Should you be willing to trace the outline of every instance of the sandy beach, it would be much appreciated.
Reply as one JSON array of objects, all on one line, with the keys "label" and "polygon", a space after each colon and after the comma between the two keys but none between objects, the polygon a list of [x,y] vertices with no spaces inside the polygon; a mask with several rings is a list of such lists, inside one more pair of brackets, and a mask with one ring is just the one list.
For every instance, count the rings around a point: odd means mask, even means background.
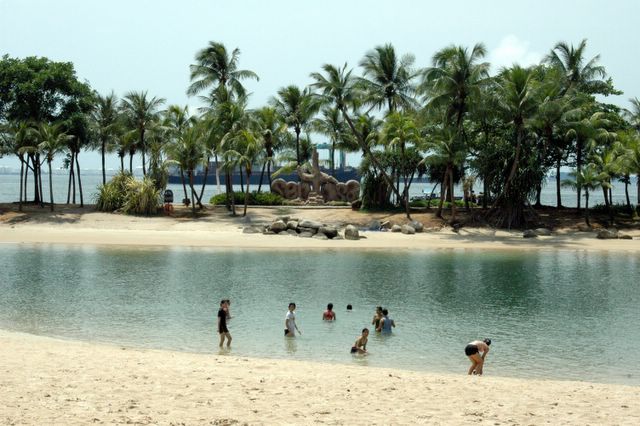
[{"label": "sandy beach", "polygon": [[0,356],[3,360],[0,378],[0,424],[212,424],[216,425],[247,424],[537,424],[638,424],[640,420],[640,387],[563,381],[544,381],[482,376],[433,374],[390,369],[316,363],[291,360],[256,359],[226,355],[195,354],[135,349],[55,339],[1,331]]},{"label": "sandy beach", "polygon": [[601,240],[596,238],[595,232],[580,232],[574,224],[555,227],[551,235],[525,240],[519,230],[508,231],[477,226],[464,226],[457,232],[433,217],[433,213],[418,213],[411,216],[425,225],[425,232],[409,235],[387,232],[362,232],[360,240],[321,240],[280,235],[244,234],[243,227],[269,223],[282,214],[318,221],[340,227],[350,223],[365,228],[374,220],[403,224],[409,221],[401,214],[355,212],[348,209],[286,209],[250,208],[247,217],[230,217],[222,207],[209,207],[206,214],[194,219],[189,216],[189,211],[182,209],[177,217],[139,217],[96,212],[90,206],[83,209],[59,207],[59,211],[51,213],[38,207],[29,206],[24,213],[16,212],[15,208],[0,215],[0,243],[44,243],[184,247],[302,249],[326,248],[341,249],[438,249],[553,250],[557,249],[582,250],[640,251],[640,228],[624,230],[633,240]]},{"label": "sandy beach", "polygon": [[[464,364],[458,376],[369,367],[240,357],[233,353],[213,355],[137,349],[92,343],[61,340],[0,330],[0,408],[0,423],[5,424],[265,424],[556,424],[640,424],[640,387],[565,381],[518,379],[492,376],[466,377]],[[320,240],[277,235],[245,234],[242,227],[269,222],[284,212],[274,209],[250,209],[249,218],[231,218],[222,210],[211,209],[207,215],[193,219],[187,216],[145,218],[95,212],[71,207],[51,214],[29,206],[33,210],[22,214],[11,209],[0,214],[0,243],[53,244],[93,244],[156,247],[262,248],[279,249],[387,249],[426,250],[434,249],[577,250],[640,251],[639,230],[624,230],[633,240],[597,240],[594,232],[579,232],[573,227],[555,227],[551,236],[523,240],[522,232],[465,227],[456,232],[424,214],[413,217],[425,223],[426,232],[414,235],[393,234],[388,232],[363,232],[361,240]],[[327,210],[297,210],[288,214],[341,226],[350,223],[365,227],[372,219],[406,223],[402,215],[362,214],[345,209]]]}]

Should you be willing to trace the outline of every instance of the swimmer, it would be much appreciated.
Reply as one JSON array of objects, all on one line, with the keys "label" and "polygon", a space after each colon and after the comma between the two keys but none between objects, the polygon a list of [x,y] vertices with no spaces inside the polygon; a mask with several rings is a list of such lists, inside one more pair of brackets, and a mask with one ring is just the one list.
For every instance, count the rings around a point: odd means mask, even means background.
[{"label": "swimmer", "polygon": [[483,367],[486,356],[489,351],[489,347],[491,344],[491,339],[486,338],[482,341],[478,340],[470,342],[465,348],[465,354],[470,360],[472,365],[470,367],[468,371],[468,375],[476,374],[477,375],[482,375],[483,371]]},{"label": "swimmer", "polygon": [[382,306],[377,306],[371,323],[374,327],[374,330],[378,331],[379,323],[383,316],[382,312],[383,310]]},{"label": "swimmer", "polygon": [[367,354],[366,346],[367,344],[369,332],[368,328],[364,328],[361,335],[357,338],[354,344],[351,349],[351,354]]},{"label": "swimmer", "polygon": [[395,321],[388,316],[388,310],[383,308],[382,312],[383,316],[380,321],[378,326],[377,331],[388,333],[391,333],[392,329],[392,328],[396,328]]},{"label": "swimmer", "polygon": [[295,337],[295,330],[302,334],[298,328],[295,319],[295,315],[296,303],[289,303],[288,310],[286,314],[285,320],[285,324],[284,335],[288,337]]},{"label": "swimmer", "polygon": [[333,305],[334,304],[330,303],[327,305],[327,309],[324,313],[323,311],[322,319],[327,321],[331,321],[336,320],[336,315],[334,311],[333,310]]}]

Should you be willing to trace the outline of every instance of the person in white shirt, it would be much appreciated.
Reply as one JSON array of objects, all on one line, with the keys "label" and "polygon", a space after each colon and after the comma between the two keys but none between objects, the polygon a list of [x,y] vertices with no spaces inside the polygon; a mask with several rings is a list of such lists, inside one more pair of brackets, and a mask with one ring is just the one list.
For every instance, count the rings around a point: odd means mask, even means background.
[{"label": "person in white shirt", "polygon": [[298,328],[295,319],[295,315],[296,303],[289,303],[288,310],[286,314],[285,320],[285,324],[284,335],[288,337],[295,337],[295,332],[298,331],[298,333],[302,334]]}]

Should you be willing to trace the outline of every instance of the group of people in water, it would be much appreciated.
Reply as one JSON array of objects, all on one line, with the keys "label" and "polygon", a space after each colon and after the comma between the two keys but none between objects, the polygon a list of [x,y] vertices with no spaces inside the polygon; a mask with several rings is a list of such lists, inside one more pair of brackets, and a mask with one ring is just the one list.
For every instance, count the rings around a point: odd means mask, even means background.
[{"label": "group of people in water", "polygon": [[[471,363],[468,372],[469,375],[482,375],[485,358],[488,353],[491,343],[491,339],[485,338],[486,339],[473,341],[466,345],[464,351]],[[226,345],[229,349],[232,339],[227,326],[227,321],[231,319],[229,299],[223,299],[220,303],[220,308],[218,312],[217,322],[220,339],[219,346],[222,348],[226,339]],[[385,333],[391,333],[392,329],[396,327],[395,321],[389,317],[389,311],[381,306],[377,306],[372,320],[371,324],[376,332]],[[285,317],[284,337],[294,337],[298,334],[302,334],[296,322],[296,303],[290,302]],[[356,339],[350,350],[351,354],[357,354],[366,355],[369,332],[369,328],[363,328],[361,333]],[[322,320],[327,321],[336,321],[336,314],[333,308],[333,304],[329,303],[326,310],[322,313]],[[352,306],[347,304],[347,311],[352,311]]]}]

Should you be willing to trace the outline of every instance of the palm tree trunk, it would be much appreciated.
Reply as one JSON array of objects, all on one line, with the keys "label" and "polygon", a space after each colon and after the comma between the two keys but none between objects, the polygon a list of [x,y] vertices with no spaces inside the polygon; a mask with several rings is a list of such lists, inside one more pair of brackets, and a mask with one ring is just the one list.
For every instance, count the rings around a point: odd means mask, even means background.
[{"label": "palm tree trunk", "polygon": [[141,148],[142,164],[143,172],[143,176],[146,176],[146,160],[145,151],[147,151],[143,148],[142,150]]},{"label": "palm tree trunk", "polygon": [[211,157],[207,156],[207,160],[205,168],[204,173],[203,181],[199,197],[198,196],[200,210],[204,208],[203,207],[201,200],[203,196],[207,181],[209,169],[210,158]]},{"label": "palm tree trunk", "polygon": [[44,208],[44,195],[42,181],[42,169],[41,165],[42,165],[39,160],[39,153],[38,155],[38,184],[40,196],[40,206]]},{"label": "palm tree trunk", "polygon": [[586,225],[590,227],[589,214],[589,193],[588,189],[585,189],[585,219]]},{"label": "palm tree trunk", "polygon": [[133,158],[133,153],[131,150],[129,153],[129,170],[132,175],[133,175],[133,170],[132,166]]},{"label": "palm tree trunk", "polygon": [[[581,172],[582,166],[582,142],[578,138],[576,150],[577,148],[576,157],[576,170],[578,174]],[[577,187],[577,210],[578,214],[581,208],[581,189],[582,189],[580,184],[578,184]]]},{"label": "palm tree trunk", "polygon": [[632,216],[633,214],[633,209],[631,206],[629,192],[630,175],[629,174],[625,174],[624,185],[625,183],[625,197],[626,201],[627,209]]},{"label": "palm tree trunk", "polygon": [[541,182],[538,182],[536,185],[536,200],[535,207],[539,207],[538,208],[542,206],[541,201],[541,192],[542,186]]},{"label": "palm tree trunk", "polygon": [[[80,200],[80,207],[84,207],[83,200],[83,195],[81,179],[80,169],[78,157],[79,156],[79,152],[75,154],[76,168],[78,181],[78,185]],[[74,194],[75,196],[75,192],[74,190]],[[75,204],[75,199],[74,202]]]},{"label": "palm tree trunk", "polygon": [[[272,179],[271,177],[270,168],[272,160],[270,158],[267,163],[267,173],[269,184],[269,189],[271,190]],[[640,196],[640,182],[639,183],[638,190]],[[640,198],[639,196],[638,203],[639,205],[640,203]],[[640,176],[639,178],[639,182],[640,181]]]},{"label": "palm tree trunk", "polygon": [[451,166],[449,176],[449,189],[451,205],[451,213],[450,224],[453,224],[455,221],[456,210],[454,194],[453,175],[453,171]]},{"label": "palm tree trunk", "polygon": [[37,153],[32,159],[33,166],[34,186],[34,203],[41,203],[41,198],[39,182],[38,174],[39,170],[39,159]]},{"label": "palm tree trunk", "polygon": [[501,192],[498,196],[493,204],[492,208],[495,208],[502,197],[503,198],[507,194],[511,183],[514,177],[516,172],[519,165],[519,160],[521,148],[522,134],[522,129],[519,128],[517,131],[517,141],[514,161],[513,161],[511,169],[504,186]]},{"label": "palm tree trunk", "polygon": [[561,194],[561,176],[560,178],[561,159],[562,158],[558,157],[556,165],[556,203],[557,209],[561,209],[562,207]]},{"label": "palm tree trunk", "polygon": [[24,178],[24,202],[27,202],[28,198],[28,184],[29,166],[29,162],[30,158],[28,154],[26,157],[26,161],[25,162],[26,166]]},{"label": "palm tree trunk", "polygon": [[231,180],[231,174],[229,169],[225,167],[225,191],[226,195],[225,200],[225,205],[228,211],[232,211],[231,198],[233,194],[233,190]]},{"label": "palm tree trunk", "polygon": [[184,199],[188,199],[189,198],[187,192],[185,180],[184,171],[182,167],[180,168],[181,180],[183,186],[184,194]]},{"label": "palm tree trunk", "polygon": [[67,205],[70,204],[71,198],[72,177],[73,175],[73,163],[71,160],[69,167],[69,173],[68,186],[67,199],[66,203]]},{"label": "palm tree trunk", "polygon": [[20,184],[19,205],[19,211],[22,211],[23,197],[23,184],[24,164],[24,159],[22,155],[19,155],[20,163],[21,163],[20,174]]},{"label": "palm tree trunk", "polygon": [[240,165],[239,168],[239,174],[240,180],[241,192],[244,192],[244,188],[243,175],[242,167]]},{"label": "palm tree trunk", "polygon": [[101,155],[102,169],[103,185],[107,184],[106,183],[106,179],[105,162],[105,151],[106,147],[105,146],[106,144],[104,140],[103,139],[101,146]]},{"label": "palm tree trunk", "polygon": [[331,152],[330,151],[331,165],[331,175],[335,177],[335,141],[332,141]]},{"label": "palm tree trunk", "polygon": [[191,193],[191,199],[192,213],[194,217],[196,216],[195,203],[196,205],[195,194],[195,190],[193,182],[193,170],[188,170],[188,175]]},{"label": "palm tree trunk", "polygon": [[301,164],[300,157],[300,149],[299,145],[300,139],[300,131],[301,131],[296,125],[295,129],[296,137],[296,154],[297,164],[298,166]]},{"label": "palm tree trunk", "polygon": [[446,169],[442,180],[441,187],[441,191],[438,209],[435,216],[438,218],[442,218],[442,214],[445,197],[445,193],[448,188],[448,182],[449,168],[447,165],[447,169]]},{"label": "palm tree trunk", "polygon": [[213,155],[215,156],[214,157],[216,165],[216,173],[215,171],[216,182],[217,194],[220,194],[221,192],[220,175],[220,171],[217,153]]},{"label": "palm tree trunk", "polygon": [[246,187],[245,196],[244,208],[243,217],[245,217],[247,212],[247,206],[249,202],[249,195],[250,181],[251,171],[251,167],[250,165],[247,169],[247,183]]},{"label": "palm tree trunk", "polygon": [[52,179],[52,175],[51,160],[48,160],[49,179],[50,199],[50,211],[54,211],[54,203],[53,192]]},{"label": "palm tree trunk", "polygon": [[259,193],[261,192],[261,188],[263,181],[265,170],[267,163],[268,162],[263,163],[263,164],[260,176],[259,183],[257,191],[257,193]]}]

